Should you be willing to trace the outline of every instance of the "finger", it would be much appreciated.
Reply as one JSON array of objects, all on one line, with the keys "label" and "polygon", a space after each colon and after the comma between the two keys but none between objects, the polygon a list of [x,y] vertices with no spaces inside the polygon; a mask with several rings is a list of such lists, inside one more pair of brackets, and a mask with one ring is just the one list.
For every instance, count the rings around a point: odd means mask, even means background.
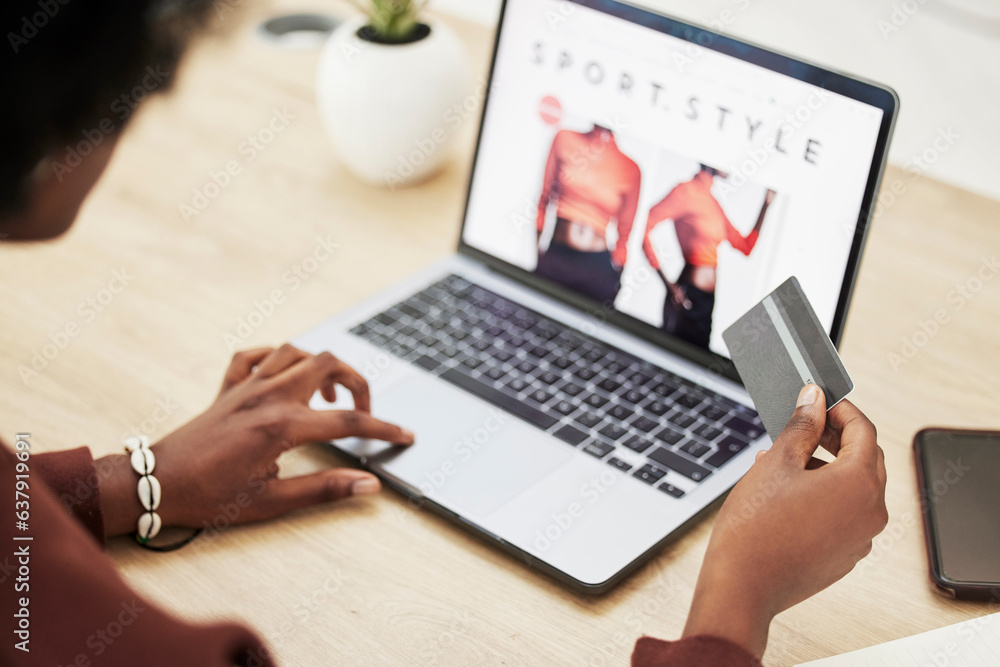
[{"label": "finger", "polygon": [[770,450],[760,450],[755,456],[755,463],[758,462],[763,459],[768,452]]},{"label": "finger", "polygon": [[399,445],[411,445],[415,438],[412,432],[397,425],[380,420],[368,413],[355,410],[323,410],[319,411],[303,408],[301,414],[293,420],[292,427],[294,435],[293,441],[300,442],[332,440],[349,437],[357,437],[381,440]]},{"label": "finger", "polygon": [[325,400],[332,402],[336,399],[335,385],[339,384],[347,388],[352,394],[355,409],[364,412],[370,412],[370,390],[367,382],[360,373],[328,351],[324,351],[317,355],[292,367],[289,372],[281,376],[280,381],[294,384],[305,383],[308,388],[307,396],[311,396],[315,389],[319,389]]},{"label": "finger", "polygon": [[797,467],[804,469],[818,446],[825,427],[826,413],[823,392],[817,385],[811,383],[804,386],[800,391],[794,413],[771,449],[772,453],[779,453]]},{"label": "finger", "polygon": [[301,508],[330,502],[354,496],[372,495],[381,491],[381,484],[376,477],[364,471],[349,469],[332,469],[304,476],[275,480],[270,483],[260,499],[270,517],[274,517]]},{"label": "finger", "polygon": [[335,400],[335,385],[339,384],[351,391],[355,409],[364,412],[371,412],[370,390],[368,383],[362,375],[348,364],[338,359],[328,351],[316,356],[316,365],[318,374],[323,378],[323,387],[333,397],[330,401]]},{"label": "finger", "polygon": [[286,343],[280,347],[268,356],[258,365],[257,376],[261,378],[268,378],[276,375],[311,355],[290,344]]},{"label": "finger", "polygon": [[274,348],[268,347],[262,347],[262,348],[240,351],[234,354],[230,364],[225,373],[220,393],[226,391],[244,380],[251,375],[253,368],[259,364],[267,355],[273,352]]},{"label": "finger", "polygon": [[878,458],[877,432],[873,423],[855,406],[847,400],[843,400],[829,411],[827,417],[827,427],[839,436],[828,443],[837,460],[860,460],[869,465],[876,466]]}]

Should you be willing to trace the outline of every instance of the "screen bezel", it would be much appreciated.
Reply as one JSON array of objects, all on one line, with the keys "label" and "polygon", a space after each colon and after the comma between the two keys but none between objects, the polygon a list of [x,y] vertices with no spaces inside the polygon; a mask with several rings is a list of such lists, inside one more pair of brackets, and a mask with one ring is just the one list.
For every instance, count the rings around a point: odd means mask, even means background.
[{"label": "screen bezel", "polygon": [[[880,109],[883,113],[869,173],[830,333],[834,345],[839,347],[846,323],[847,312],[857,280],[863,248],[867,238],[899,105],[898,95],[889,87],[832,70],[654,12],[613,0],[566,0],[575,4],[590,8],[727,55],[842,95]],[[482,144],[484,120],[488,111],[494,71],[506,14],[507,0],[503,0],[491,60],[473,161],[468,183],[457,252],[482,263],[499,273],[593,316],[600,322],[606,322],[735,381],[741,382],[735,366],[729,358],[664,333],[657,327],[580,295],[466,243],[464,238],[476,169]]]}]

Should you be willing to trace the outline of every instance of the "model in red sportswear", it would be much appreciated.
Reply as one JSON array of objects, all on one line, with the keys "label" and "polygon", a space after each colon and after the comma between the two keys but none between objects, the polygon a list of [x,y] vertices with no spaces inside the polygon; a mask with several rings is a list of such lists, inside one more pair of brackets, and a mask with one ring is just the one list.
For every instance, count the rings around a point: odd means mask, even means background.
[{"label": "model in red sportswear", "polygon": [[[719,245],[725,241],[745,255],[749,255],[756,245],[766,213],[775,195],[773,190],[767,190],[756,224],[748,236],[743,236],[731,223],[711,191],[715,176],[728,177],[726,173],[702,164],[699,172],[689,181],[677,185],[658,203],[650,209],[644,236],[643,249],[649,262],[661,277],[667,289],[665,300],[662,326],[665,331],[702,347],[708,347],[711,331],[718,263],[717,254]],[[685,264],[677,280],[673,282],[662,269],[650,239],[651,232],[659,223],[672,219]]]},{"label": "model in red sportswear", "polygon": [[[620,150],[610,129],[596,125],[586,133],[562,130],[555,135],[547,160],[537,217],[538,257],[536,273],[602,303],[613,303],[620,289],[620,275],[627,257],[626,245],[634,222],[640,188],[641,172],[637,164]],[[548,209],[551,204],[556,204],[556,224],[548,249],[543,249],[541,243]],[[613,250],[608,246],[607,231],[612,224],[616,227],[617,237]]]}]

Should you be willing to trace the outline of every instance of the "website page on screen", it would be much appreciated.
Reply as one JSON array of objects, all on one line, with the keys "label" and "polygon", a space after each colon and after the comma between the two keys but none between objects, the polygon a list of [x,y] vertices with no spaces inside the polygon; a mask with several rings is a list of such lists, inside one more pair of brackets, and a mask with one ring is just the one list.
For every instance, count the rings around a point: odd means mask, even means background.
[{"label": "website page on screen", "polygon": [[721,332],[789,276],[796,275],[827,331],[832,325],[882,119],[880,109],[594,9],[559,1],[511,0],[507,4],[463,235],[466,244],[728,358]]}]

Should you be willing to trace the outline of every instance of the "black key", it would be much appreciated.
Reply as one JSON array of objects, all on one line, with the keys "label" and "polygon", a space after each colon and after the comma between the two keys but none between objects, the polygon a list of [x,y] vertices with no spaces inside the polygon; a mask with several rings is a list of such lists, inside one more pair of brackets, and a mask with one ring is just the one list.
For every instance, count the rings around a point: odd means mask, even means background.
[{"label": "black key", "polygon": [[380,323],[387,326],[392,324],[397,320],[388,313],[384,312],[375,316],[374,319]]},{"label": "black key", "polygon": [[593,363],[597,363],[603,360],[605,356],[604,351],[589,346],[582,354],[582,358],[588,362]]},{"label": "black key", "polygon": [[699,397],[687,393],[683,393],[676,399],[679,404],[687,408],[692,409],[699,405],[701,401]]},{"label": "black key", "polygon": [[440,366],[440,362],[435,359],[431,357],[426,356],[422,356],[414,360],[414,363],[423,368],[429,371],[434,371]]},{"label": "black key", "polygon": [[629,375],[629,381],[634,385],[638,386],[642,386],[649,382],[652,378],[647,374],[640,371],[638,371]]},{"label": "black key", "polygon": [[650,464],[646,464],[632,475],[633,476],[649,484],[653,484],[660,480],[667,472]]},{"label": "black key", "polygon": [[652,444],[652,442],[638,436],[632,436],[622,443],[627,447],[639,453],[646,451]]},{"label": "black key", "polygon": [[582,367],[576,370],[574,374],[582,380],[587,381],[591,379],[597,375],[596,371],[588,367]]},{"label": "black key", "polygon": [[698,411],[708,420],[714,422],[719,420],[723,417],[728,414],[728,411],[716,405],[711,404],[707,404]]},{"label": "black key", "polygon": [[541,374],[538,378],[543,384],[551,385],[558,381],[562,377],[550,371],[546,371]]},{"label": "black key", "polygon": [[530,374],[537,369],[537,366],[529,361],[524,360],[519,363],[516,366],[517,369],[526,374]]},{"label": "black key", "polygon": [[632,468],[632,465],[627,463],[624,461],[615,457],[612,457],[606,462],[610,465],[620,470],[627,472]]},{"label": "black key", "polygon": [[602,458],[615,449],[613,446],[596,440],[591,442],[584,447],[584,451],[598,458]]},{"label": "black key", "polygon": [[485,330],[485,334],[493,338],[499,337],[504,330],[504,328],[498,325],[492,325]]},{"label": "black key", "polygon": [[541,359],[547,356],[550,352],[548,348],[541,346],[535,346],[528,351],[529,354],[536,358]]},{"label": "black key", "polygon": [[408,325],[399,329],[399,333],[405,336],[413,336],[418,330],[413,327]]},{"label": "black key", "polygon": [[490,366],[487,370],[484,371],[484,375],[489,378],[493,380],[499,380],[505,375],[504,371],[494,366]]},{"label": "black key", "polygon": [[590,429],[598,425],[604,423],[601,417],[595,413],[585,412],[574,417],[575,421],[588,429]]},{"label": "black key", "polygon": [[487,350],[491,347],[491,343],[487,340],[482,338],[476,340],[471,344],[473,348],[478,351],[483,352]]},{"label": "black key", "polygon": [[669,419],[672,423],[682,428],[685,428],[696,422],[696,418],[684,412],[679,412],[670,416]]},{"label": "black key", "polygon": [[634,389],[626,392],[620,397],[624,400],[634,405],[640,402],[644,399],[644,395],[640,392]]},{"label": "black key", "polygon": [[535,425],[543,429],[547,429],[559,421],[553,416],[543,412],[482,382],[463,373],[455,368],[449,368],[440,375],[440,377]]},{"label": "black key", "polygon": [[518,393],[528,388],[529,384],[525,381],[519,378],[513,378],[506,386]]},{"label": "black key", "polygon": [[552,398],[552,394],[542,389],[536,389],[528,394],[528,398],[540,404],[544,404],[545,403]]},{"label": "black key", "polygon": [[407,303],[403,303],[398,306],[400,311],[418,320],[422,318],[423,314],[422,312],[413,306]]},{"label": "black key", "polygon": [[608,402],[609,400],[597,394],[590,393],[583,397],[583,402],[592,407],[599,408]]},{"label": "black key", "polygon": [[651,452],[648,456],[653,460],[697,482],[701,481],[711,474],[710,470],[690,461],[686,458],[667,449],[661,447]]},{"label": "black key", "polygon": [[583,432],[570,425],[565,425],[552,434],[566,442],[574,446],[578,445],[586,439],[587,435]]},{"label": "black key", "polygon": [[759,437],[763,434],[763,429],[739,416],[733,416],[724,422],[725,426],[738,433],[745,435],[749,440],[753,440]]},{"label": "black key", "polygon": [[666,382],[660,382],[653,386],[653,392],[661,397],[668,397],[677,391],[678,388]]},{"label": "black key", "polygon": [[422,337],[417,341],[422,345],[429,347],[434,346],[439,340],[435,337],[430,335],[426,335]]},{"label": "black key", "polygon": [[476,357],[468,357],[463,359],[461,363],[467,367],[471,369],[475,369],[482,365],[483,361]]},{"label": "black key", "polygon": [[645,406],[644,409],[658,416],[664,415],[670,408],[665,404],[659,401],[655,401]]},{"label": "black key", "polygon": [[360,337],[365,335],[369,330],[369,325],[366,323],[361,323],[350,329],[350,333]]},{"label": "black key", "polygon": [[608,416],[617,420],[624,420],[635,414],[628,407],[618,404],[613,404],[608,407],[607,412]]},{"label": "black key", "polygon": [[650,419],[644,416],[640,415],[630,423],[632,426],[641,431],[648,433],[660,424],[658,421]]},{"label": "black key", "polygon": [[619,374],[626,369],[626,366],[616,361],[612,361],[606,365],[605,368],[608,373],[615,375]]},{"label": "black key", "polygon": [[617,424],[608,424],[598,432],[612,441],[616,441],[620,439],[628,433],[627,429]]},{"label": "black key", "polygon": [[577,406],[573,403],[566,401],[558,401],[552,408],[564,415],[568,415],[572,413],[576,410]]},{"label": "black key", "polygon": [[705,463],[716,468],[720,467],[748,446],[746,442],[736,436],[728,435],[721,440],[718,444],[718,450],[706,459]]},{"label": "black key", "polygon": [[670,484],[665,482],[656,488],[674,497],[679,498],[684,495],[684,491]]},{"label": "black key", "polygon": [[610,378],[606,378],[597,385],[602,389],[610,393],[614,393],[618,389],[621,387],[621,383],[617,381]]},{"label": "black key", "polygon": [[514,354],[506,350],[502,349],[494,349],[491,355],[492,357],[500,362],[506,362],[513,358]]},{"label": "black key", "polygon": [[709,424],[705,424],[703,423],[694,428],[694,432],[709,441],[713,440],[723,433],[722,431],[716,427]]},{"label": "black key", "polygon": [[662,429],[662,430],[655,434],[655,437],[666,443],[673,445],[680,441],[683,437],[683,433],[668,425]]},{"label": "black key", "polygon": [[557,367],[564,370],[573,364],[572,360],[565,356],[561,356],[550,362]]},{"label": "black key", "polygon": [[441,330],[448,326],[448,323],[440,319],[433,319],[428,322],[429,326],[435,330]]},{"label": "black key", "polygon": [[582,392],[584,391],[584,387],[568,381],[565,385],[560,388],[560,391],[572,397],[578,396]]},{"label": "black key", "polygon": [[680,445],[679,449],[689,454],[695,458],[699,458],[712,449],[704,444],[688,439],[684,444]]},{"label": "black key", "polygon": [[558,332],[549,328],[545,327],[536,327],[535,331],[535,335],[539,338],[546,341],[550,341],[558,335]]}]

